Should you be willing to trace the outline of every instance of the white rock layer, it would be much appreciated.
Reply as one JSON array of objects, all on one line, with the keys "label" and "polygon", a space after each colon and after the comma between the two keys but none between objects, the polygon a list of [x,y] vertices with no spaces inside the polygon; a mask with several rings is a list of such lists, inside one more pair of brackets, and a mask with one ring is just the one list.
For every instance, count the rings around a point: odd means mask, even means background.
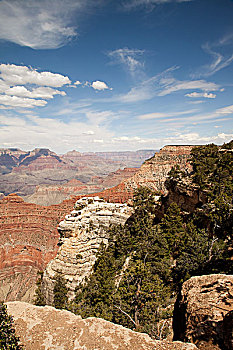
[{"label": "white rock layer", "polygon": [[48,264],[44,273],[43,282],[43,288],[46,298],[46,303],[52,306],[53,300],[53,295],[54,279],[57,273],[61,273],[63,278],[67,281],[66,285],[69,290],[69,298],[73,299],[76,288],[84,279],[90,275],[93,266],[96,260],[96,255],[101,243],[107,244],[108,240],[107,230],[111,224],[123,225],[128,218],[132,214],[132,209],[125,204],[113,203],[108,203],[98,197],[84,197],[77,201],[73,211],[59,224],[58,229],[60,236],[60,242],[61,246],[55,258]]}]

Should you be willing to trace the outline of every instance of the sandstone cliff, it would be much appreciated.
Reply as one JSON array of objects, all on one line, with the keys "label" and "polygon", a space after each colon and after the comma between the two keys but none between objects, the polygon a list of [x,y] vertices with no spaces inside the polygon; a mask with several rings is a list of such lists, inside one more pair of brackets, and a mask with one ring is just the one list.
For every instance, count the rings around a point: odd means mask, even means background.
[{"label": "sandstone cliff", "polygon": [[199,349],[208,350],[217,350],[221,349],[228,350],[233,350],[233,324],[232,320],[233,302],[233,276],[229,275],[213,274],[215,275],[199,276],[193,277],[184,283],[181,292],[181,294],[177,302],[174,313],[174,338],[184,341],[188,341],[196,344]]},{"label": "sandstone cliff", "polygon": [[191,169],[191,165],[189,161],[190,157],[190,152],[194,146],[165,146],[151,158],[145,161],[137,172],[131,177],[127,179],[118,185],[109,189],[102,191],[99,195],[107,199],[112,202],[116,202],[115,201],[124,203],[133,197],[133,194],[136,189],[141,186],[144,186],[163,194],[167,194],[167,190],[165,186],[165,182],[168,174],[174,165],[179,165],[180,169],[185,172],[189,172]]},{"label": "sandstone cliff", "polygon": [[47,305],[52,305],[53,301],[53,295],[54,279],[57,273],[61,273],[63,277],[67,282],[67,286],[69,290],[69,298],[73,298],[76,287],[89,275],[96,259],[96,254],[102,242],[106,244],[108,239],[107,230],[110,224],[124,224],[131,213],[131,209],[126,204],[108,203],[98,197],[84,197],[76,202],[74,209],[58,226],[58,230],[60,234],[60,242],[61,246],[55,258],[47,265],[43,278],[43,289]]},{"label": "sandstone cliff", "polygon": [[81,317],[64,310],[57,310],[50,306],[40,307],[21,302],[7,302],[8,312],[13,316],[15,323],[16,333],[20,338],[25,350],[44,350],[48,349],[81,350],[111,350],[115,349],[120,350],[192,350],[197,349],[195,345],[178,342],[155,341],[146,334],[136,332],[104,320],[99,318],[93,318],[81,319]]}]

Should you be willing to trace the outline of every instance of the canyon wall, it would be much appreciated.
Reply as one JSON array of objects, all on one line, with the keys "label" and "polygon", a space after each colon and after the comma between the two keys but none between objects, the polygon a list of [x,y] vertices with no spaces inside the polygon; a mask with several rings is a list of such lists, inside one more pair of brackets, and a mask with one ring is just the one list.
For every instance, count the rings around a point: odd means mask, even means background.
[{"label": "canyon wall", "polygon": [[[73,196],[59,204],[46,207],[24,202],[23,199],[16,195],[10,195],[0,200],[0,215],[1,219],[0,226],[0,264],[1,268],[0,279],[0,299],[7,300],[19,300],[32,301],[35,285],[36,275],[38,270],[43,270],[48,262],[56,255],[59,236],[57,229],[58,223],[64,218],[67,213],[71,212],[74,204],[81,196]],[[164,181],[172,166],[178,163],[182,169],[190,169],[189,159],[192,146],[166,146],[152,158],[146,161],[136,173],[115,187],[107,189],[99,193],[89,194],[88,196],[98,196],[105,199],[106,201],[124,203],[132,198],[134,190],[140,185],[164,191]],[[75,179],[72,186],[83,186]],[[104,181],[109,182],[113,181],[110,176],[106,176]],[[21,152],[12,151],[19,159],[21,156]],[[116,171],[114,177],[119,179],[119,171]],[[131,175],[131,170],[126,170],[126,172]],[[76,157],[76,153],[72,153],[73,157]],[[98,182],[103,181],[98,178]]]},{"label": "canyon wall", "polygon": [[115,202],[125,202],[132,198],[135,190],[140,186],[144,186],[163,194],[167,194],[167,190],[165,186],[165,182],[167,178],[169,172],[174,165],[179,165],[181,171],[190,172],[192,168],[190,162],[190,155],[191,151],[194,146],[190,146],[165,146],[151,158],[145,161],[137,172],[131,177],[130,177],[118,185],[109,189],[106,189],[99,194],[102,197],[110,201]]},{"label": "canyon wall", "polygon": [[26,202],[42,205],[46,205],[59,204],[64,200],[69,198],[73,196],[85,195],[102,191],[107,188],[109,188],[117,185],[128,178],[133,176],[138,170],[137,168],[123,168],[111,173],[104,177],[96,176],[92,177],[89,183],[84,183],[78,180],[73,179],[64,184],[58,185],[41,185],[36,187],[36,191],[31,195],[25,196],[23,197]]},{"label": "canyon wall", "polygon": [[3,198],[0,202],[0,300],[19,300],[32,301],[34,295],[36,278],[38,270],[43,270],[49,261],[56,255],[59,236],[56,227],[65,215],[73,206],[74,201],[65,201],[59,206],[43,207],[24,202],[17,194],[12,194]]},{"label": "canyon wall", "polygon": [[75,295],[75,289],[84,279],[90,275],[93,266],[96,260],[96,255],[101,243],[107,244],[108,238],[107,230],[111,224],[117,225],[122,224],[122,226],[132,213],[132,209],[125,204],[111,203],[106,202],[98,197],[84,197],[77,201],[72,212],[59,224],[58,229],[60,236],[60,247],[56,256],[46,267],[43,278],[43,290],[47,304],[53,305],[53,291],[56,275],[60,273],[66,281],[66,285],[69,290],[69,298],[72,299]]},{"label": "canyon wall", "polygon": [[[101,177],[105,178],[109,173],[114,172],[125,167],[140,167],[144,160],[152,156],[154,151],[121,152],[117,152],[83,153],[72,151],[62,155],[58,155],[48,149],[44,149],[36,148],[35,150],[26,152],[18,149],[0,149],[0,191],[6,195],[14,192],[22,196],[27,196],[33,194],[39,185],[47,185],[58,186],[66,184],[70,180],[75,179],[80,181],[85,184],[89,183],[93,185],[93,179],[97,177]],[[100,190],[109,186],[98,186],[95,190]],[[120,182],[116,182],[112,185],[115,185]],[[99,185],[98,181],[95,185]]]}]

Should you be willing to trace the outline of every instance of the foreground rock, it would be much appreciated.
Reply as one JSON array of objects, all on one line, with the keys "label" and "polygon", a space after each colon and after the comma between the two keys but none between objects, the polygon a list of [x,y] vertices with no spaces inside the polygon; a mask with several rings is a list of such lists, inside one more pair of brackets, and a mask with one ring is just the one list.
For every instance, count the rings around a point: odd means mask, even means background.
[{"label": "foreground rock", "polygon": [[16,334],[19,336],[26,350],[47,350],[51,349],[68,350],[111,350],[115,349],[120,350],[192,350],[197,349],[195,345],[178,342],[155,341],[150,338],[147,334],[137,333],[122,326],[97,318],[80,319],[82,318],[64,310],[58,310],[50,306],[40,307],[21,302],[7,302],[8,311],[13,317],[15,321]]},{"label": "foreground rock", "polygon": [[65,220],[59,224],[58,229],[60,236],[60,242],[61,246],[55,258],[48,264],[44,273],[43,282],[43,289],[46,299],[47,304],[52,305],[53,301],[53,289],[57,273],[61,274],[63,278],[68,282],[66,284],[70,292],[68,298],[73,298],[76,287],[87,277],[90,275],[93,266],[96,260],[96,255],[101,243],[107,244],[108,238],[107,230],[111,224],[115,225],[124,224],[131,214],[133,210],[125,204],[115,203],[108,203],[98,197],[83,197],[76,202],[74,209],[69,215],[66,215]]},{"label": "foreground rock", "polygon": [[183,286],[180,299],[176,306],[174,316],[174,338],[195,343],[199,349],[208,350],[217,350],[222,349],[233,350],[233,276],[229,275],[213,274],[214,275],[200,276],[193,277],[184,283]]}]

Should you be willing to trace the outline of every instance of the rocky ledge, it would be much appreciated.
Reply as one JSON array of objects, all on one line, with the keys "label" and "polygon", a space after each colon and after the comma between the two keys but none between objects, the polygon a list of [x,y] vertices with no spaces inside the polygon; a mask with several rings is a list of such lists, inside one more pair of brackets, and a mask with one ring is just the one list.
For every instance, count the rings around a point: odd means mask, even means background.
[{"label": "rocky ledge", "polygon": [[122,326],[97,318],[90,318],[84,319],[69,312],[64,310],[58,310],[49,306],[41,307],[35,306],[22,302],[8,302],[7,305],[9,314],[13,316],[15,323],[16,333],[20,338],[25,350],[44,350],[49,349],[72,350],[168,350],[193,350],[197,349],[195,345],[178,342],[155,341],[150,338],[149,335],[135,332]]},{"label": "rocky ledge", "polygon": [[188,341],[196,344],[200,350],[233,350],[233,344],[233,275],[213,274],[211,275],[195,276],[184,283],[182,288],[180,297],[176,305],[174,313],[174,338],[184,341]]},{"label": "rocky ledge", "polygon": [[67,215],[64,220],[59,224],[58,229],[60,236],[60,248],[55,258],[48,264],[44,273],[43,282],[43,288],[47,304],[52,305],[53,301],[53,290],[55,277],[59,272],[67,282],[67,286],[69,290],[69,298],[73,298],[76,287],[89,275],[96,260],[96,254],[102,242],[106,244],[108,240],[107,230],[111,224],[123,225],[128,218],[132,214],[132,209],[125,204],[115,203],[108,203],[98,197],[83,197],[77,201],[71,214]]}]

